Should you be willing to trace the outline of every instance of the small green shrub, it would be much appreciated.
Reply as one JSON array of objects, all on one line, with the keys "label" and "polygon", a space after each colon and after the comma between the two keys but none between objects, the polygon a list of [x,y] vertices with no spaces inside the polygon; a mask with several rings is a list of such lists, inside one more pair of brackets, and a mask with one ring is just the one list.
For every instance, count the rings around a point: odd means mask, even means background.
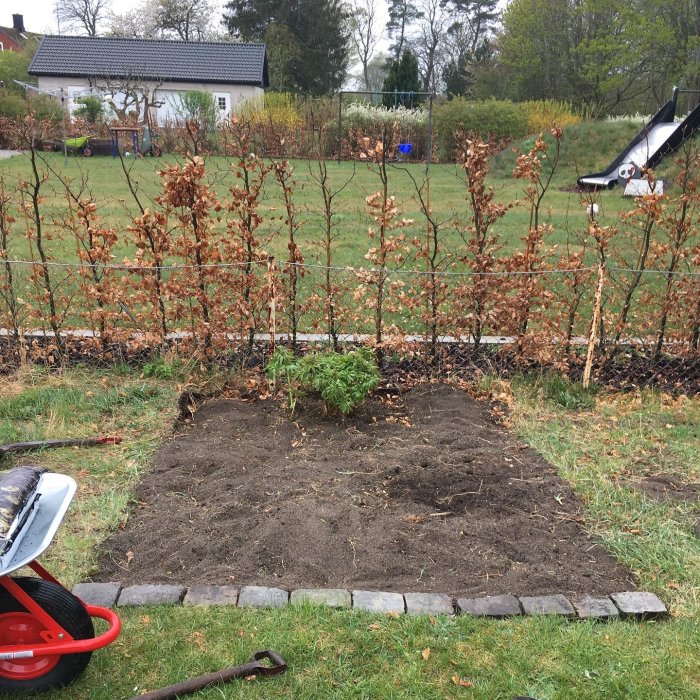
[{"label": "small green shrub", "polygon": [[595,397],[599,389],[594,385],[585,390],[580,382],[574,382],[557,374],[539,374],[524,377],[519,381],[514,381],[514,386],[520,385],[535,390],[539,396],[550,402],[557,404],[568,411],[593,410],[596,404]]},{"label": "small green shrub", "polygon": [[178,117],[183,120],[194,120],[199,123],[200,127],[206,131],[210,132],[215,131],[219,117],[219,110],[215,99],[213,95],[205,91],[191,90],[180,94],[177,98],[173,98],[172,104]]},{"label": "small green shrub", "polygon": [[522,138],[529,133],[527,110],[522,105],[508,101],[491,100],[483,101],[470,101],[459,97],[434,106],[434,127],[438,136],[439,154],[440,160],[451,160],[454,155],[454,141],[453,134],[457,131],[462,130],[473,133],[485,141],[498,141]]},{"label": "small green shrub", "polygon": [[85,96],[77,99],[75,102],[81,106],[74,110],[74,116],[83,118],[91,124],[95,124],[102,119],[103,113],[103,104],[101,98],[94,96]]},{"label": "small green shrub", "polygon": [[142,373],[145,378],[168,379],[172,379],[179,378],[186,374],[187,368],[185,364],[180,360],[176,358],[169,361],[162,357],[156,357],[155,359],[143,365]]},{"label": "small green shrub", "polygon": [[298,398],[308,393],[316,393],[322,398],[327,410],[339,411],[343,416],[347,415],[366,398],[367,394],[377,386],[380,380],[379,370],[372,351],[366,347],[343,354],[331,352],[313,352],[299,358],[286,348],[281,348],[276,350],[265,370],[266,374],[273,382],[282,384],[287,393],[290,407],[293,412]]}]

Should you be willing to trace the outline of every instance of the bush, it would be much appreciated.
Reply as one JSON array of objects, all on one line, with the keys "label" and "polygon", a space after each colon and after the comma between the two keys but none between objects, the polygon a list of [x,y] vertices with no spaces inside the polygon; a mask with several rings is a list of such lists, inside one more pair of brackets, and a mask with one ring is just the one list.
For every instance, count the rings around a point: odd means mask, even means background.
[{"label": "bush", "polygon": [[82,118],[90,124],[96,124],[99,120],[100,122],[103,115],[103,104],[101,98],[94,96],[85,96],[77,99],[75,102],[81,106],[74,110],[74,116]]},{"label": "bush", "polygon": [[346,108],[343,117],[344,127],[366,130],[392,124],[396,122],[399,128],[426,128],[428,124],[429,111],[424,108],[411,109],[401,106],[394,108],[390,108],[382,106],[376,106],[366,103],[351,103]]},{"label": "bush", "polygon": [[293,412],[297,399],[307,393],[316,393],[321,397],[327,410],[337,410],[345,417],[379,384],[380,376],[376,361],[371,349],[363,348],[343,354],[331,352],[313,352],[299,358],[286,348],[281,348],[276,350],[265,370],[268,377],[273,381],[282,383],[288,395],[290,408]]},{"label": "bush", "polygon": [[271,123],[274,127],[299,128],[302,124],[302,119],[300,114],[301,100],[298,96],[290,93],[276,92],[267,92],[262,99],[258,98],[250,99],[244,102],[239,111],[241,115],[255,123],[266,125]]},{"label": "bush", "polygon": [[183,93],[173,102],[173,106],[178,117],[183,120],[194,120],[207,132],[215,131],[219,117],[219,112],[216,101],[213,95],[204,91],[191,90]]},{"label": "bush", "polygon": [[27,113],[28,106],[26,100],[20,95],[4,91],[0,91],[0,117],[15,119],[21,117]]},{"label": "bush", "polygon": [[527,115],[529,133],[534,134],[548,130],[554,125],[563,128],[575,124],[581,123],[582,119],[581,115],[575,112],[571,103],[566,101],[546,100],[539,100],[522,103]]},{"label": "bush", "polygon": [[434,127],[437,134],[436,147],[440,160],[452,160],[454,156],[454,132],[461,130],[473,133],[484,141],[498,141],[511,140],[524,137],[529,133],[528,112],[522,105],[508,101],[488,100],[479,102],[469,101],[459,97],[434,106]]}]

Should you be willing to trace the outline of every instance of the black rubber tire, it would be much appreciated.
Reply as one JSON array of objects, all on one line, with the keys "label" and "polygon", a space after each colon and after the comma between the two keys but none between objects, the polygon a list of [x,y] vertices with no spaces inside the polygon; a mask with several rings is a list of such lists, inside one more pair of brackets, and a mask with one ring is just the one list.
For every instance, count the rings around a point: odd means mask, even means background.
[{"label": "black rubber tire", "polygon": [[[95,636],[93,623],[82,602],[75,596],[60,585],[34,577],[18,577],[13,579],[18,585],[36,601],[75,639],[89,639]],[[0,668],[0,691],[32,693],[40,693],[67,685],[83,672],[90,660],[92,651],[78,654],[66,654],[61,656],[57,664],[41,677],[24,680],[20,680],[3,677]],[[0,614],[25,611],[24,607],[4,589],[0,589]]]},{"label": "black rubber tire", "polygon": [[90,146],[86,146],[83,150],[83,156],[86,157],[91,157],[93,154],[92,148]]}]

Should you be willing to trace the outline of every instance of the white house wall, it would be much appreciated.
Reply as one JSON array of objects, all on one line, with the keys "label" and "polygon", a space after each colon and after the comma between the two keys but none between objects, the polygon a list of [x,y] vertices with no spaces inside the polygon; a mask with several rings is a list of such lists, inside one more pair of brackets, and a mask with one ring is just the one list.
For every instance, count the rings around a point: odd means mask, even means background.
[{"label": "white house wall", "polygon": [[[245,101],[254,98],[262,99],[264,92],[262,88],[250,85],[221,84],[194,82],[167,82],[161,83],[149,82],[144,84],[153,94],[156,102],[163,103],[156,110],[158,125],[163,125],[166,121],[177,119],[177,114],[174,106],[182,93],[195,90],[210,93],[218,101],[219,97],[226,102],[226,108],[221,110],[222,116],[228,116],[233,112]],[[75,98],[95,92],[90,85],[90,81],[85,78],[70,78],[38,76],[38,89],[55,94],[57,98],[64,97],[68,108],[72,111],[75,107]],[[117,94],[115,101],[119,98]]]}]

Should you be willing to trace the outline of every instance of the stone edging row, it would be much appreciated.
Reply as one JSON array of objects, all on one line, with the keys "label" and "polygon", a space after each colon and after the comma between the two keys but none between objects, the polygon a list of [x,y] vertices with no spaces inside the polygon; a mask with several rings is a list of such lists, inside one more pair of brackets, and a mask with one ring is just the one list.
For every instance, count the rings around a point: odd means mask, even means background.
[{"label": "stone edging row", "polygon": [[553,615],[581,619],[660,619],[668,616],[668,609],[655,594],[647,592],[622,592],[603,597],[554,595],[526,596],[500,595],[476,598],[458,597],[432,593],[401,593],[335,589],[299,589],[291,591],[274,587],[245,586],[240,589],[230,586],[186,586],[149,584],[124,587],[119,583],[79,583],[73,589],[73,593],[87,604],[108,607],[141,606],[145,605],[228,606],[259,608],[277,608],[306,602],[336,608],[349,608],[381,613],[419,615],[453,615],[458,614],[502,618],[523,615]]}]

